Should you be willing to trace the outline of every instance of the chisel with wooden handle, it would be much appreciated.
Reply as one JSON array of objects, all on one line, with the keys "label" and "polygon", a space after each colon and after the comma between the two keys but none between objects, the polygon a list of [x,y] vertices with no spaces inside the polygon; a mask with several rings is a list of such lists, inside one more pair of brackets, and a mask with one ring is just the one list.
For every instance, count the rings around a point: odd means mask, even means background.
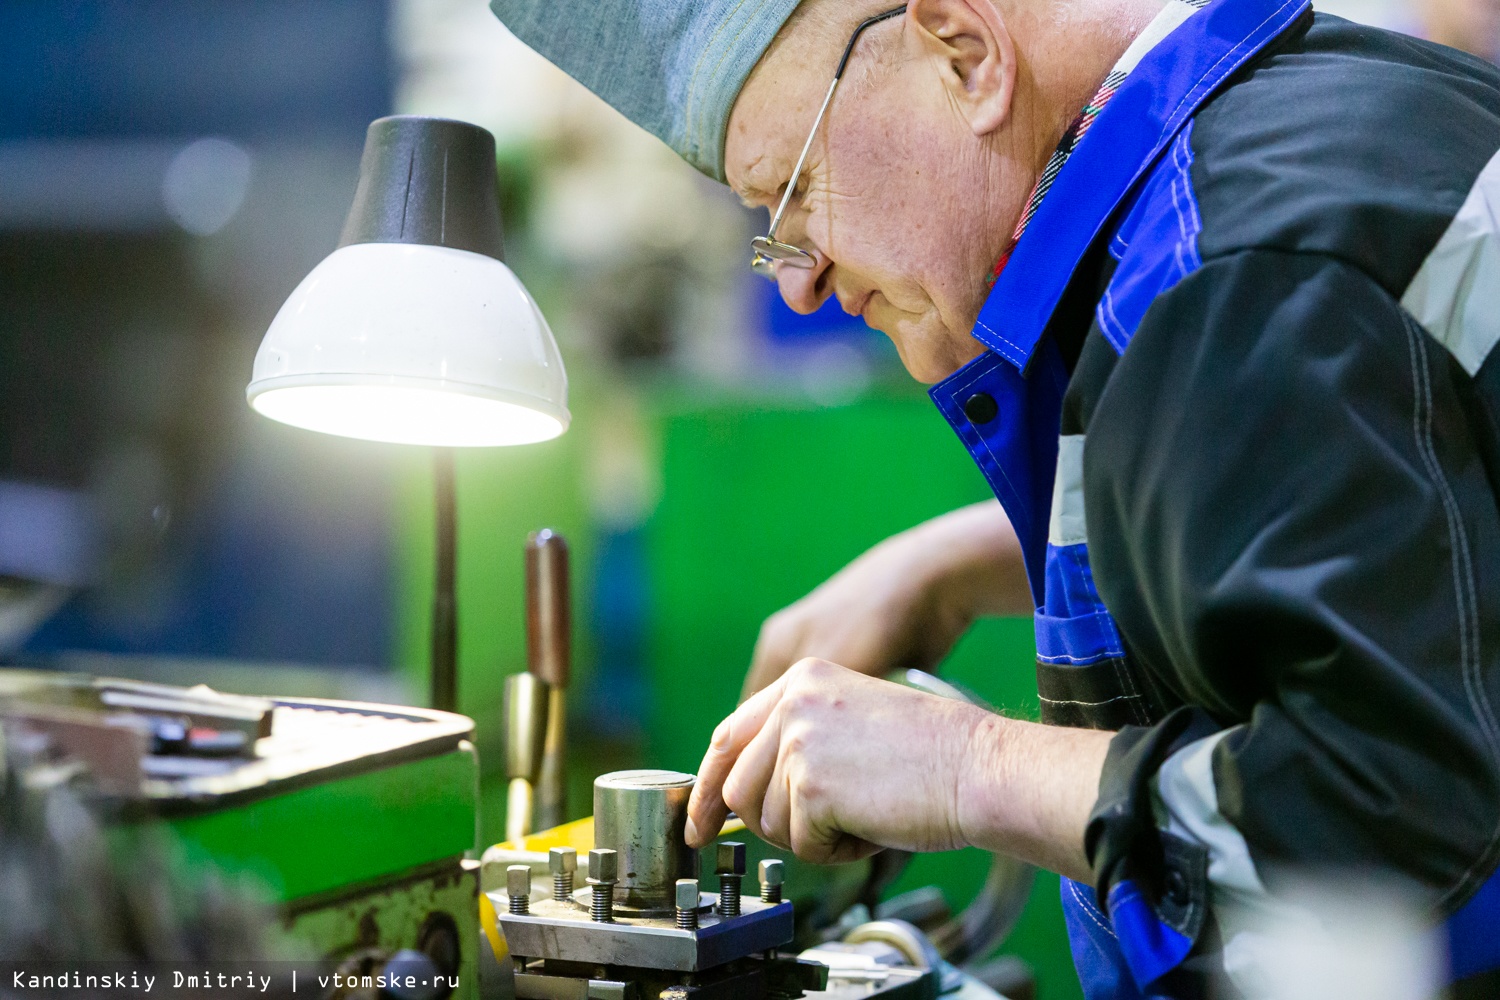
[{"label": "chisel with wooden handle", "polygon": [[536,829],[548,829],[566,821],[566,692],[571,672],[571,624],[569,578],[569,549],[563,536],[548,528],[531,534],[525,552],[528,655],[528,671],[544,683],[547,691],[546,730],[536,797],[535,820]]}]

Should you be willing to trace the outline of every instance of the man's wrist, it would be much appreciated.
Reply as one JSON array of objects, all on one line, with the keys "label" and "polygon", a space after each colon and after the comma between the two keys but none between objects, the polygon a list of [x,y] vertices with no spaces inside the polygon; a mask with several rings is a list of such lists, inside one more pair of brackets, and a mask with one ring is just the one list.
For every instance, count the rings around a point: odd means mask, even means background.
[{"label": "man's wrist", "polygon": [[1083,833],[1097,794],[1100,771],[1113,733],[1051,726],[1014,719],[976,709],[981,715],[968,730],[967,746],[955,780],[955,825],[962,842],[993,852],[1008,854],[1080,881],[1092,883],[1092,874],[1083,849]]},{"label": "man's wrist", "polygon": [[998,784],[997,764],[1006,735],[1005,728],[1008,721],[1005,717],[973,706],[965,706],[973,712],[973,720],[968,730],[958,769],[958,777],[955,783],[955,823],[959,838],[964,844],[989,850],[997,849],[991,804]]}]

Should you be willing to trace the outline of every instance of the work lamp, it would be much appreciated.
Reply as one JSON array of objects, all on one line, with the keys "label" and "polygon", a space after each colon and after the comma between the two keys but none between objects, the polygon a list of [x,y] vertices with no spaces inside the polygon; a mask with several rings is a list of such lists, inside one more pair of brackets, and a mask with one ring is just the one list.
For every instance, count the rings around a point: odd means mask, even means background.
[{"label": "work lamp", "polygon": [[504,262],[494,139],[488,131],[469,123],[420,116],[390,116],[369,125],[354,199],[337,248],[308,274],[277,313],[257,353],[247,397],[255,411],[286,424],[340,436],[405,444],[437,446],[437,594],[433,606],[433,706],[452,710],[456,701],[454,581],[455,505],[451,448],[525,444],[557,437],[569,424],[566,374],[550,327],[526,289]]}]

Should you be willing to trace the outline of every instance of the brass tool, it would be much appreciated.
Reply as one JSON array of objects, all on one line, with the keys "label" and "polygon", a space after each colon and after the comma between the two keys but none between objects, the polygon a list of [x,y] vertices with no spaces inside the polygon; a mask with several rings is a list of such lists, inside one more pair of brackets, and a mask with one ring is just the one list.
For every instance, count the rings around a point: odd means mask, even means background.
[{"label": "brass tool", "polygon": [[507,677],[504,693],[504,706],[506,722],[506,765],[509,782],[506,818],[506,836],[509,841],[519,844],[532,829],[535,808],[534,789],[540,775],[547,724],[548,693],[547,686],[531,673],[521,673]]},{"label": "brass tool", "polygon": [[547,686],[547,703],[545,737],[536,791],[535,828],[548,830],[566,821],[565,751],[566,747],[566,693],[571,671],[571,617],[569,582],[569,552],[565,537],[550,529],[543,529],[530,535],[525,551],[526,605],[528,670]]}]

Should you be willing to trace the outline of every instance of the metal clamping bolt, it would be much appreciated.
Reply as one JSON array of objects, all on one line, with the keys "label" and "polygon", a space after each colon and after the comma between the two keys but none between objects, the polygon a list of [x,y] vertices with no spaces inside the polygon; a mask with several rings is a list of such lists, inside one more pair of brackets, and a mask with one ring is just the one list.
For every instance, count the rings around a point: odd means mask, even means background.
[{"label": "metal clamping bolt", "polygon": [[697,879],[676,879],[675,910],[677,928],[685,930],[695,930],[698,925],[699,883]]},{"label": "metal clamping bolt", "polygon": [[572,896],[577,865],[577,851],[570,847],[554,847],[549,852],[549,868],[552,878],[554,900],[558,902],[569,902]]},{"label": "metal clamping bolt", "polygon": [[726,841],[717,844],[716,871],[719,881],[719,911],[725,919],[739,917],[741,910],[741,895],[742,881],[746,871],[746,856],[744,843]]},{"label": "metal clamping bolt", "polygon": [[509,901],[509,913],[513,915],[529,915],[529,899],[531,884],[531,871],[529,866],[522,864],[507,866],[507,889]]},{"label": "metal clamping bolt", "polygon": [[767,859],[761,861],[758,866],[760,887],[760,897],[763,903],[778,904],[783,900],[784,871],[784,862],[779,859]]},{"label": "metal clamping bolt", "polygon": [[586,882],[592,886],[591,919],[595,922],[613,922],[613,890],[618,880],[618,859],[616,851],[609,849],[594,849],[589,852],[589,875]]}]

